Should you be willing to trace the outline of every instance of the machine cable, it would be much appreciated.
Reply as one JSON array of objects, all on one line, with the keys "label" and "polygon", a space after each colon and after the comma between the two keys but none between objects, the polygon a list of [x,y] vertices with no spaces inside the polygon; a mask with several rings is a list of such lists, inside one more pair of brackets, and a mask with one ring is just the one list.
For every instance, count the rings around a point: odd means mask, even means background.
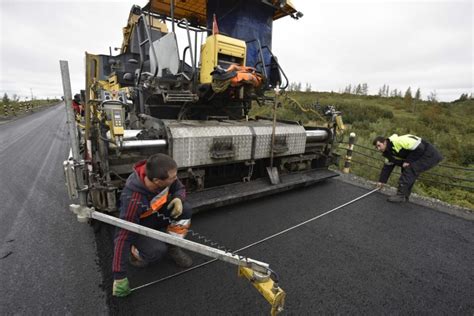
[{"label": "machine cable", "polygon": [[[322,217],[342,208],[362,199],[380,190],[380,188],[376,188],[352,200],[338,206],[322,214],[316,216],[293,226],[255,242],[236,250],[231,254],[235,254],[239,252],[247,249],[257,245],[288,232]],[[131,290],[132,292],[149,286],[178,276],[207,265],[219,260],[217,259],[213,259],[208,261],[207,261],[200,264],[187,269],[168,276],[162,278],[136,287]]]}]

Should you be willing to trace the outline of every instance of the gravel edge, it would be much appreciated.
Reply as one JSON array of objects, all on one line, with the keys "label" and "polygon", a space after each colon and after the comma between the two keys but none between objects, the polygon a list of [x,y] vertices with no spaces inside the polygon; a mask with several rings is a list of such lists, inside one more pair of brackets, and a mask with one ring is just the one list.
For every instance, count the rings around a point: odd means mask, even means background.
[{"label": "gravel edge", "polygon": [[[427,207],[437,211],[443,212],[454,216],[462,218],[467,220],[474,221],[474,210],[454,205],[449,204],[440,200],[433,198],[419,195],[415,193],[410,194],[410,203],[411,203]],[[376,182],[368,180],[358,176],[351,174],[345,174],[338,170],[332,170],[339,174],[335,179],[360,187],[368,189],[374,189],[376,185]],[[396,193],[396,188],[392,187],[386,185],[380,192],[386,195],[392,195]]]}]

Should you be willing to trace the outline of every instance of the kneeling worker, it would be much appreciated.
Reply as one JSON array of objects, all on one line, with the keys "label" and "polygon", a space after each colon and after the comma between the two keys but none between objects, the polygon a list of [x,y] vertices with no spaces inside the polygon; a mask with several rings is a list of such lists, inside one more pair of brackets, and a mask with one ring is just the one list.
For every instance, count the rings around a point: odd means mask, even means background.
[{"label": "kneeling worker", "polygon": [[405,135],[399,136],[395,134],[387,138],[378,135],[373,141],[373,144],[376,148],[386,159],[379,178],[378,186],[381,187],[387,182],[393,169],[396,165],[401,167],[401,174],[398,185],[397,194],[388,198],[389,202],[406,202],[411,194],[412,188],[416,180],[421,173],[432,168],[438,164],[443,158],[437,149],[430,143],[414,135]]},{"label": "kneeling worker", "polygon": [[[128,178],[120,198],[120,218],[135,223],[158,230],[166,230],[169,234],[182,238],[186,237],[191,221],[192,210],[189,204],[185,202],[185,188],[177,177],[177,163],[170,157],[163,154],[157,154],[135,164],[134,171]],[[127,262],[136,267],[143,267],[160,260],[167,252],[179,267],[188,267],[192,266],[192,260],[182,249],[148,237],[134,233],[124,229],[118,229],[115,239],[113,266],[114,281],[113,286],[113,296],[122,297],[130,295],[130,289],[126,271]],[[163,215],[171,220],[165,220],[157,214]]]}]

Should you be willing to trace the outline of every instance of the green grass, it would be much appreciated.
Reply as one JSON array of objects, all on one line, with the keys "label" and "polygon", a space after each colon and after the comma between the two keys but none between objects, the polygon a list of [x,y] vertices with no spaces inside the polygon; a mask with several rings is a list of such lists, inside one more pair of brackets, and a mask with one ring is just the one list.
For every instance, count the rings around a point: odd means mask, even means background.
[{"label": "green grass", "polygon": [[[376,96],[367,96],[322,92],[288,92],[288,96],[296,100],[305,108],[315,108],[316,103],[322,107],[329,105],[333,105],[339,110],[343,112],[343,118],[347,127],[345,141],[351,131],[357,134],[357,144],[367,147],[372,148],[372,140],[376,135],[389,136],[395,133],[400,135],[409,133],[417,135],[433,143],[442,153],[445,159],[442,164],[474,169],[474,100],[466,100],[462,102],[444,103],[433,103],[425,101],[414,101],[410,104],[406,104],[404,99],[399,97],[384,98]],[[439,166],[422,175],[426,180],[418,180],[414,188],[416,193],[468,208],[474,209],[474,190],[457,187],[452,185],[464,186],[474,188],[474,182],[451,179],[449,177],[474,180],[474,171],[450,169]],[[373,181],[377,181],[382,163],[381,156],[376,152],[356,146],[355,150],[362,153],[354,153],[353,160],[372,165],[371,167],[358,163],[353,164],[352,172]],[[322,123],[320,117],[313,113],[303,113],[300,108],[287,98],[281,97],[282,105],[277,111],[278,118],[283,119],[300,121],[305,124]],[[253,106],[251,115],[271,116],[271,106]],[[389,183],[393,186],[397,185],[398,175],[393,174]],[[377,159],[366,158],[365,154]],[[345,155],[344,150],[339,150],[341,154]],[[429,175],[435,173],[440,176]]]}]

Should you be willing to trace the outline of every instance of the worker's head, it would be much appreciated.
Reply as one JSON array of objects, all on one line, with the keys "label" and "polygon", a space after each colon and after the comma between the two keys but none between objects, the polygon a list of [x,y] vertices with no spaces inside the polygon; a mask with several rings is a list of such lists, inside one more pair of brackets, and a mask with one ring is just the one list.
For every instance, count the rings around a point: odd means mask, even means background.
[{"label": "worker's head", "polygon": [[162,189],[171,185],[177,178],[177,164],[170,156],[163,154],[156,154],[149,157],[146,162],[146,177],[145,179],[147,187],[153,191],[158,189]]},{"label": "worker's head", "polygon": [[377,136],[373,141],[373,144],[378,151],[380,152],[384,152],[386,149],[387,145],[387,141],[385,137],[381,136]]},{"label": "worker's head", "polygon": [[80,99],[80,94],[75,94],[74,96],[74,100],[76,103],[80,103],[81,97]]}]

